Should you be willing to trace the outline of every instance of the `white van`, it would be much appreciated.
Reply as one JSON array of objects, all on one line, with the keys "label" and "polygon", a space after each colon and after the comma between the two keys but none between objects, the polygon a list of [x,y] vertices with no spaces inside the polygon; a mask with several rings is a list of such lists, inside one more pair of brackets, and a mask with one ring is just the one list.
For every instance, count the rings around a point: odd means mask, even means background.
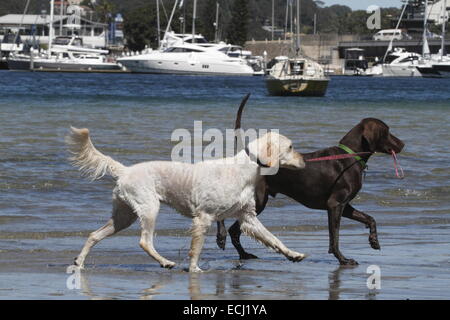
[{"label": "white van", "polygon": [[395,40],[399,40],[408,39],[409,37],[408,35],[403,32],[399,29],[384,29],[386,30],[381,30],[378,32],[373,36],[373,40],[380,41],[390,41],[393,37],[394,39]]}]

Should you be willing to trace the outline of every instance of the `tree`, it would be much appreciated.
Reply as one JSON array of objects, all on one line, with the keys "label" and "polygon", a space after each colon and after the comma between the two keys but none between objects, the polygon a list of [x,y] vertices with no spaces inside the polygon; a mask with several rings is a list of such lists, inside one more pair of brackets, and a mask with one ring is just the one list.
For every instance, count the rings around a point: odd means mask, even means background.
[{"label": "tree", "polygon": [[249,18],[248,5],[248,0],[234,0],[232,6],[231,11],[232,17],[227,29],[226,37],[228,42],[239,45],[244,45],[247,39],[248,31],[248,22]]},{"label": "tree", "polygon": [[147,6],[145,7],[137,8],[125,14],[124,19],[124,33],[127,43],[128,48],[133,51],[141,51],[147,46],[156,46],[158,37],[157,30],[155,23],[156,19],[156,9],[152,6]]},{"label": "tree", "polygon": [[198,29],[203,36],[210,41],[214,41],[215,37],[215,32],[216,12],[216,8],[217,0],[206,0],[201,9],[199,17],[200,26]]}]

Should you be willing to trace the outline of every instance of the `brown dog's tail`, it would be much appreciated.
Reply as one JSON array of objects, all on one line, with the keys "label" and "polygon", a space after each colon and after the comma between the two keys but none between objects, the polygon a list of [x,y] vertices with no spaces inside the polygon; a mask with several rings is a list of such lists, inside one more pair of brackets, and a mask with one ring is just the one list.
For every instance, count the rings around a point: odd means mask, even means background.
[{"label": "brown dog's tail", "polygon": [[244,141],[242,140],[241,131],[241,121],[243,110],[251,94],[249,92],[243,99],[238,110],[236,119],[235,124],[235,152],[236,154],[239,153],[242,148],[244,148]]},{"label": "brown dog's tail", "polygon": [[241,128],[241,123],[242,113],[245,106],[251,94],[249,92],[243,99],[241,102],[240,107],[239,107],[235,123],[235,130],[237,130]]},{"label": "brown dog's tail", "polygon": [[69,159],[74,166],[79,168],[81,172],[92,180],[96,180],[101,178],[106,174],[108,174],[117,180],[126,168],[122,164],[103,154],[95,148],[91,141],[88,128],[78,129],[71,126],[71,133],[65,138],[70,152],[73,156]]}]

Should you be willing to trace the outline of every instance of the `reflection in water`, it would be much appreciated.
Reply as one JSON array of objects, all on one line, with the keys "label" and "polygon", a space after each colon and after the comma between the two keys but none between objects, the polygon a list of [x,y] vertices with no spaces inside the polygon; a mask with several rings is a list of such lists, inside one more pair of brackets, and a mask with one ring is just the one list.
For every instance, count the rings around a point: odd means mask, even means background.
[{"label": "reflection in water", "polygon": [[[342,275],[345,270],[351,271],[358,267],[356,266],[342,266],[340,265],[334,270],[330,272],[329,277],[329,293],[328,300],[337,300],[341,299],[340,294],[346,290],[342,285]],[[377,290],[372,290],[367,288],[367,293],[365,296],[366,299],[371,300],[376,300],[377,296],[380,292]],[[367,285],[366,279],[364,276],[361,279],[361,284],[365,289]],[[355,277],[355,274],[351,274],[348,278],[349,282]],[[350,290],[354,290],[356,288],[352,288],[350,282],[346,287]]]},{"label": "reflection in water", "polygon": [[331,300],[338,300],[341,290],[341,274],[344,268],[343,266],[339,265],[338,268],[329,273],[329,295],[328,299]]},{"label": "reflection in water", "polygon": [[163,288],[167,286],[171,281],[172,283],[172,276],[169,274],[164,274],[153,284],[148,288],[143,290],[140,299],[143,300],[151,300],[156,296],[160,294]]}]

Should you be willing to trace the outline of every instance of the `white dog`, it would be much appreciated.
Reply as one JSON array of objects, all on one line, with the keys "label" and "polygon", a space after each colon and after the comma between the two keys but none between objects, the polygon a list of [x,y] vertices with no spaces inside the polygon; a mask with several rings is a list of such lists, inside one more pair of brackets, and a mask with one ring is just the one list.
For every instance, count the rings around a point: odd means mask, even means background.
[{"label": "white dog", "polygon": [[256,216],[255,203],[258,182],[263,178],[260,174],[261,166],[301,169],[305,166],[302,156],[293,150],[291,141],[284,136],[273,133],[268,133],[262,137],[249,143],[248,152],[256,156],[260,165],[252,161],[246,151],[241,151],[234,157],[217,160],[211,160],[193,164],[165,161],[146,162],[127,167],[98,151],[91,142],[88,129],[71,128],[71,133],[66,140],[73,155],[71,162],[93,180],[101,178],[107,173],[117,181],[113,192],[113,207],[112,218],[101,228],[91,233],[82,250],[74,263],[81,268],[90,249],[101,240],[126,228],[139,218],[141,223],[141,231],[140,246],[164,268],[173,268],[176,264],[161,256],[154,248],[153,241],[155,223],[161,203],[165,203],[184,215],[193,219],[191,248],[189,253],[190,259],[189,272],[200,272],[198,261],[207,231],[213,221],[219,221],[229,218],[237,218],[244,233],[287,257],[290,261],[301,261],[305,255],[289,249],[262,225]]}]

